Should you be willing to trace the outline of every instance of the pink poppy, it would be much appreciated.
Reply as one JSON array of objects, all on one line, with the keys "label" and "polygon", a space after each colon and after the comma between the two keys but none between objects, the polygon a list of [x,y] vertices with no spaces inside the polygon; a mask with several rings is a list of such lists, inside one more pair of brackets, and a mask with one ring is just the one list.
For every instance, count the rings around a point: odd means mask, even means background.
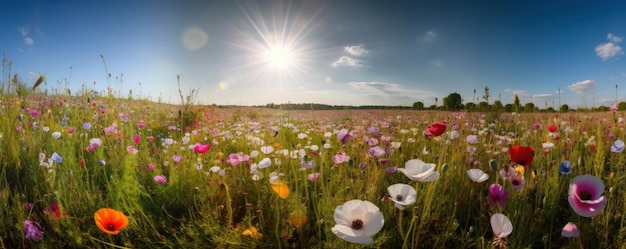
[{"label": "pink poppy", "polygon": [[167,180],[167,178],[163,175],[158,175],[154,177],[154,181],[158,184],[164,184]]},{"label": "pink poppy", "polygon": [[571,223],[573,222],[568,222],[563,228],[561,234],[561,236],[569,238],[576,237],[580,236],[579,235],[579,231],[576,225],[577,224]]},{"label": "pink poppy", "polygon": [[591,217],[599,213],[604,207],[606,198],[602,195],[605,187],[601,179],[591,175],[584,175],[575,177],[569,187],[568,198],[570,205],[577,214],[584,217]]},{"label": "pink poppy", "polygon": [[335,163],[336,164],[341,164],[341,163],[349,161],[349,158],[345,152],[340,152],[333,156],[333,160]]},{"label": "pink poppy", "polygon": [[494,204],[505,205],[506,203],[506,198],[507,198],[509,194],[508,192],[502,185],[498,184],[491,184],[489,187],[489,194],[488,199],[489,203],[493,205]]}]

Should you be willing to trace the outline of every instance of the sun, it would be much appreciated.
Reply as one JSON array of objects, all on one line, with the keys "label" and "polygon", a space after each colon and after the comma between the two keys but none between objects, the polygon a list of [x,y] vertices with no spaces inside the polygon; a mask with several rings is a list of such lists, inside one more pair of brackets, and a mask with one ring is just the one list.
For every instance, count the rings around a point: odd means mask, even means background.
[{"label": "sun", "polygon": [[293,62],[294,56],[293,51],[287,47],[283,46],[273,46],[268,48],[268,49],[264,54],[264,58],[266,63],[273,69],[284,70],[289,68]]}]

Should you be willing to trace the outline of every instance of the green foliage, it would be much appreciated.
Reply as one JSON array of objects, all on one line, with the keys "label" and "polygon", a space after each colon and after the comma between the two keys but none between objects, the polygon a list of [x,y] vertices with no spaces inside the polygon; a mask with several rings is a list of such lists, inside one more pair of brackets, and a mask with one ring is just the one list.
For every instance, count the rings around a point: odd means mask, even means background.
[{"label": "green foliage", "polygon": [[455,92],[448,95],[448,96],[443,99],[443,105],[449,110],[457,111],[461,109],[462,105],[462,100],[461,95]]}]

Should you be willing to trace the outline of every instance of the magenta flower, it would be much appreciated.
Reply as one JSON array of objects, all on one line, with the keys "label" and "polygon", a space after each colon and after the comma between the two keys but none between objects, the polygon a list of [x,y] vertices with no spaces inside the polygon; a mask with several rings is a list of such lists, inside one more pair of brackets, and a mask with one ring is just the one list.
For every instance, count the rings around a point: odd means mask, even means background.
[{"label": "magenta flower", "polygon": [[568,198],[570,205],[578,215],[585,217],[591,217],[599,213],[604,207],[606,198],[602,195],[605,187],[602,181],[597,177],[590,175],[584,175],[575,177],[569,187]]},{"label": "magenta flower", "polygon": [[494,204],[505,205],[506,203],[506,198],[507,198],[509,194],[508,192],[502,185],[498,184],[491,184],[489,187],[489,195],[487,199],[488,199],[489,203],[493,205]]},{"label": "magenta flower", "polygon": [[196,143],[194,146],[194,151],[197,153],[202,154],[206,152],[210,149],[210,145],[208,144],[204,144]]},{"label": "magenta flower", "polygon": [[164,184],[167,180],[167,178],[163,175],[158,175],[154,177],[154,181],[158,184]]}]

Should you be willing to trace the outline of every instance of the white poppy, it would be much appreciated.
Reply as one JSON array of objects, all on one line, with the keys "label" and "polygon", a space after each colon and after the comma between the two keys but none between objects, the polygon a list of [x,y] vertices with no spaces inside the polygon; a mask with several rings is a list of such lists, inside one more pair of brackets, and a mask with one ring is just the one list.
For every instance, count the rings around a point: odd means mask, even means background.
[{"label": "white poppy", "polygon": [[398,170],[404,174],[409,178],[414,181],[425,182],[430,182],[438,179],[440,175],[438,172],[434,171],[436,165],[431,163],[425,163],[418,159],[413,159],[405,162],[405,168],[398,168]]},{"label": "white poppy", "polygon": [[398,209],[403,210],[410,205],[414,204],[416,201],[416,196],[417,194],[415,189],[411,185],[401,183],[397,183],[392,185],[387,188],[390,198],[394,203],[394,204]]},{"label": "white poppy", "polygon": [[506,237],[512,232],[513,228],[512,224],[508,217],[500,213],[495,213],[497,214],[492,215],[490,221],[493,232],[496,237],[501,239]]},{"label": "white poppy", "polygon": [[470,179],[475,182],[480,183],[485,181],[489,179],[489,175],[480,169],[470,169],[466,171]]},{"label": "white poppy", "polygon": [[339,206],[335,209],[334,218],[336,225],[331,229],[333,233],[343,240],[354,243],[365,244],[370,244],[374,242],[372,236],[380,231],[384,224],[384,218],[378,207],[369,201],[355,200],[350,200]]}]

